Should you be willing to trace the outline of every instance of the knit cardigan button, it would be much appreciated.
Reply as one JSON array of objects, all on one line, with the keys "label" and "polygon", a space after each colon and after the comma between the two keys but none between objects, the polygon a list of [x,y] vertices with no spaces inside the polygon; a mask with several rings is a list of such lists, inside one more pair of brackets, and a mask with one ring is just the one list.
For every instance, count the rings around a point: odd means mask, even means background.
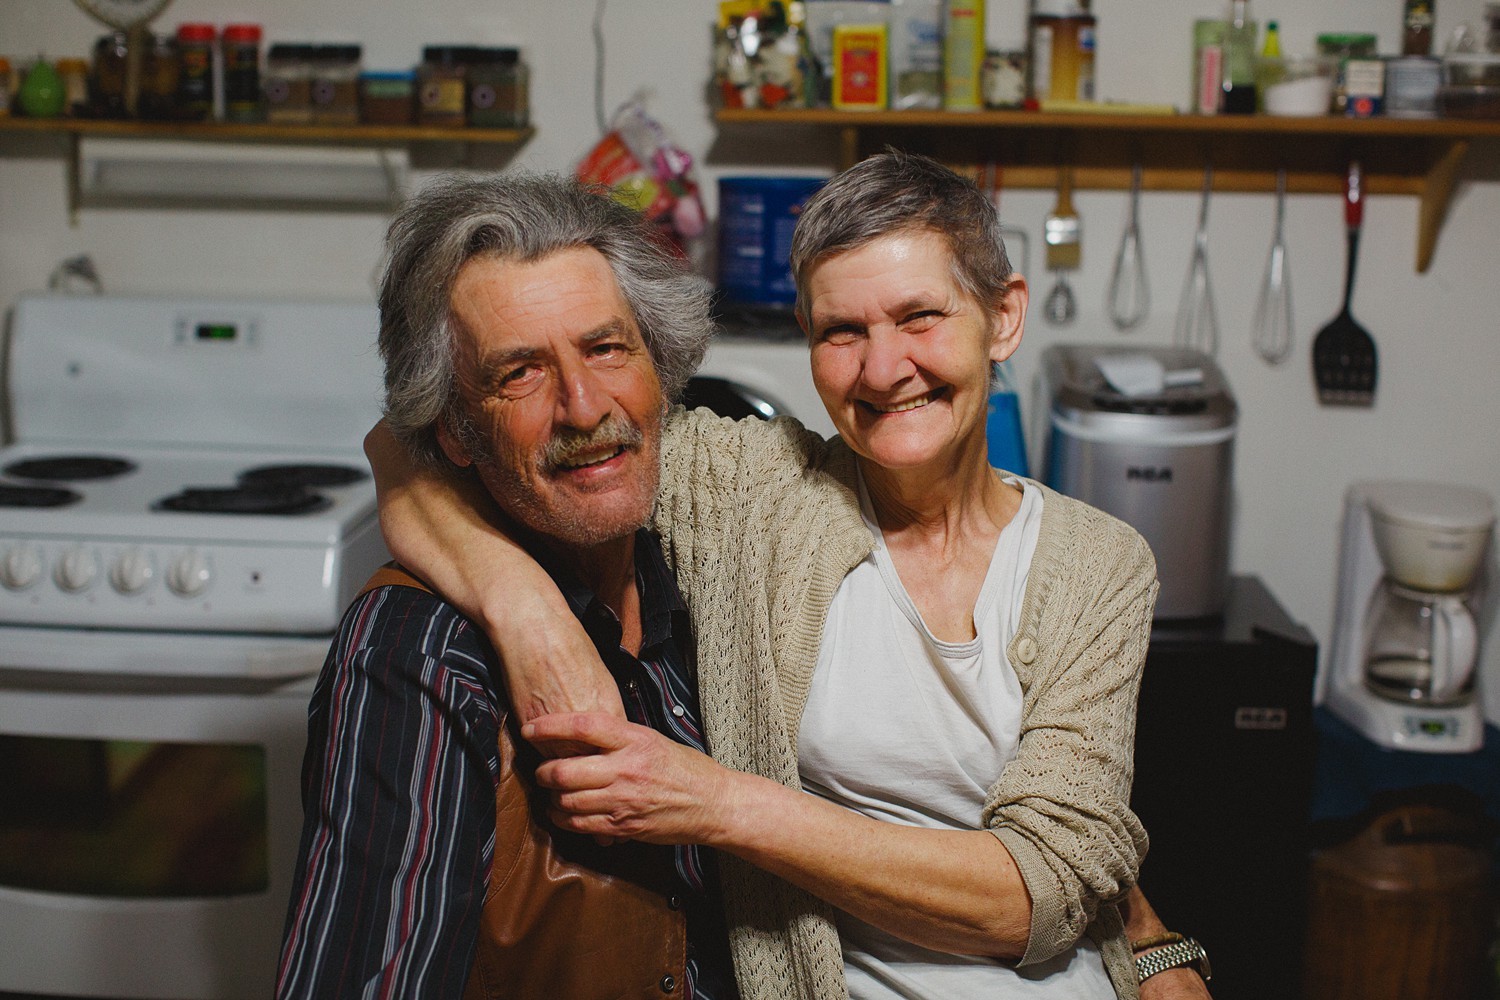
[{"label": "knit cardigan button", "polygon": [[1036,659],[1037,653],[1037,647],[1035,641],[1028,636],[1019,639],[1016,644],[1015,648],[1016,654],[1020,661],[1025,664],[1030,664]]}]

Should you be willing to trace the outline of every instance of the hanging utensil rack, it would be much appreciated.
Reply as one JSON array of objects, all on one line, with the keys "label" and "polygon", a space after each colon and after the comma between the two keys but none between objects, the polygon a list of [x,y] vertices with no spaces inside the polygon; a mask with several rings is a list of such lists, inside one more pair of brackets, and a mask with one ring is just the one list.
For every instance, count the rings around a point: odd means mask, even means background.
[{"label": "hanging utensil rack", "polygon": [[824,109],[770,110],[720,110],[715,114],[721,127],[809,127],[836,130],[838,165],[846,166],[889,145],[924,151],[960,169],[975,172],[988,160],[1003,167],[1008,189],[1055,189],[1064,150],[1070,158],[1075,190],[1129,190],[1133,163],[1142,164],[1142,189],[1148,191],[1198,191],[1203,162],[1215,163],[1215,193],[1275,192],[1277,167],[1285,168],[1288,193],[1342,194],[1345,167],[1352,157],[1366,164],[1367,194],[1416,196],[1420,201],[1415,269],[1425,273],[1431,264],[1456,183],[1472,145],[1500,141],[1500,121],[1437,119],[1180,115],[1123,113],[1106,109],[1095,112],[988,111],[967,113],[933,111],[841,112]]}]

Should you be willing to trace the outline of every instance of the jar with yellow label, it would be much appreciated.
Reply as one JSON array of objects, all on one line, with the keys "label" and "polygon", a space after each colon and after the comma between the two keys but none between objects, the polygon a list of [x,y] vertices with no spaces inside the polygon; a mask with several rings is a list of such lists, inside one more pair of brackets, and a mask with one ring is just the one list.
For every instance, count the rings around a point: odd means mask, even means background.
[{"label": "jar with yellow label", "polygon": [[463,127],[466,122],[467,88],[467,67],[471,47],[459,46],[429,46],[423,48],[423,60],[417,71],[417,117],[420,125]]}]

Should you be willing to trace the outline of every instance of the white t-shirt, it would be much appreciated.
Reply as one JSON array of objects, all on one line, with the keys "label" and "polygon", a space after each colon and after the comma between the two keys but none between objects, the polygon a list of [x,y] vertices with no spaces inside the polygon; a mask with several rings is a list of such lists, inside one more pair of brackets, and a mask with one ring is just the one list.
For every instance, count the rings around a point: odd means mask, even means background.
[{"label": "white t-shirt", "polygon": [[[878,820],[930,828],[977,830],[986,793],[1018,750],[1022,695],[1019,682],[1004,653],[1015,629],[1040,526],[1043,497],[1036,487],[1026,484],[1019,512],[1001,532],[974,610],[977,637],[965,643],[944,642],[931,635],[897,574],[861,482],[861,505],[876,542],[873,553],[843,580],[832,601],[798,738],[799,766],[803,789]],[[946,1000],[957,997],[1113,999],[1115,995],[1096,947],[1087,937],[1055,959],[1019,970],[986,957],[948,955],[906,942],[840,911],[838,922],[851,998],[855,1000]]]}]

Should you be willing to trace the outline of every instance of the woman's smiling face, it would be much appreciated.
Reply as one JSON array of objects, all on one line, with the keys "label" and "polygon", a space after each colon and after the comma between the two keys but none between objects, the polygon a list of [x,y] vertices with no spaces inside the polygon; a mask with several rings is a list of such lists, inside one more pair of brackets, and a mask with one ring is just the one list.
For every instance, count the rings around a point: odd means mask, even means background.
[{"label": "woman's smiling face", "polygon": [[992,363],[1006,359],[1018,345],[1026,300],[1025,283],[1018,281],[1004,302],[987,311],[957,283],[946,239],[930,230],[915,230],[889,234],[861,247],[821,260],[808,270],[807,291],[812,372],[815,386],[839,433],[856,453],[885,469],[949,469],[976,450],[982,457]]}]

